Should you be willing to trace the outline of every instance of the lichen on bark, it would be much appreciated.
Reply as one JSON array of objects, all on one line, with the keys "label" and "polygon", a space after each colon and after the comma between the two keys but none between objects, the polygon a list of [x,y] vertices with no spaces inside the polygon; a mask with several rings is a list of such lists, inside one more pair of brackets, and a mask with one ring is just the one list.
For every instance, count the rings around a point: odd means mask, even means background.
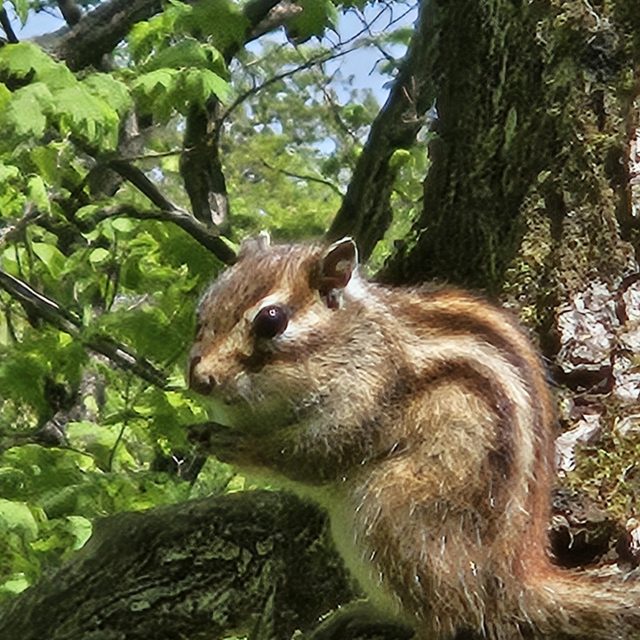
[{"label": "lichen on bark", "polygon": [[549,326],[548,303],[570,294],[594,272],[620,276],[631,266],[630,247],[620,232],[620,217],[624,217],[625,157],[632,94],[638,86],[630,81],[629,63],[638,60],[637,38],[629,33],[633,25],[621,19],[618,4],[595,6],[581,0],[563,2],[537,1],[525,3],[496,0],[488,2],[439,3],[440,35],[436,58],[431,62],[438,96],[437,139],[431,144],[431,168],[425,182],[424,212],[416,224],[417,242],[406,253],[391,259],[386,274],[388,281],[419,280],[435,277],[488,291],[525,306],[524,317],[537,327]]}]

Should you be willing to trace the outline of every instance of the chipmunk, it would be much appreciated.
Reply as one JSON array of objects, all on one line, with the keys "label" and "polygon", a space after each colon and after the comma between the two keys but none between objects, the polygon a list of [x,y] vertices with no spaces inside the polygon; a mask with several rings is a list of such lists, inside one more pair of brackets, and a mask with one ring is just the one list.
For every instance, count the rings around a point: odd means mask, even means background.
[{"label": "chipmunk", "polygon": [[558,637],[613,639],[640,638],[640,581],[598,577],[595,572],[564,570],[553,565],[546,548],[553,461],[554,406],[539,357],[526,336],[509,314],[462,290],[386,288],[366,281],[358,274],[356,245],[348,237],[327,247],[315,245],[271,245],[265,235],[244,243],[236,264],[223,273],[204,295],[199,305],[197,336],[189,357],[189,387],[211,398],[216,419],[224,425],[213,437],[219,457],[245,468],[266,471],[281,484],[315,500],[328,509],[334,540],[346,563],[376,607],[411,623],[419,640],[444,640],[466,630],[492,640]]}]

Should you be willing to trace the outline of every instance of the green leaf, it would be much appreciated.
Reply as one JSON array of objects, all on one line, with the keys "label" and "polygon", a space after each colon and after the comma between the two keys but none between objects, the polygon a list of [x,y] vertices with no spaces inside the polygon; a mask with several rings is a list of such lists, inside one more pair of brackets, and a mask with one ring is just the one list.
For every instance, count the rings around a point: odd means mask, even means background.
[{"label": "green leaf", "polygon": [[213,70],[221,73],[225,73],[225,66],[222,55],[216,48],[210,45],[203,44],[192,38],[185,38],[185,39],[158,53],[145,66],[145,70],[150,71],[166,67],[175,69],[196,68],[201,68]]},{"label": "green leaf", "polygon": [[139,104],[140,109],[146,113],[152,113],[161,121],[166,121],[171,115],[174,107],[173,98],[180,73],[177,69],[163,68],[140,75],[132,84],[132,91]]},{"label": "green leaf", "polygon": [[288,30],[289,35],[298,42],[306,40],[313,36],[319,36],[323,34],[327,27],[334,26],[337,21],[337,11],[331,0],[298,0],[296,4],[302,7],[302,11],[297,14],[289,21]]},{"label": "green leaf", "polygon": [[0,592],[5,592],[14,595],[20,593],[29,587],[30,583],[23,573],[16,573],[0,585]]},{"label": "green leaf", "polygon": [[[20,138],[31,137],[39,138],[43,136],[47,122],[46,114],[51,108],[53,101],[52,95],[47,86],[38,82],[19,89],[14,92],[11,100],[4,111],[0,113],[0,129],[10,132],[12,136]],[[0,54],[5,49],[1,48]]]},{"label": "green leaf", "polygon": [[223,101],[228,97],[230,90],[229,83],[211,70],[202,68],[197,68],[181,70],[165,67],[143,74],[133,82],[132,90],[139,102],[141,110],[152,113],[161,120],[167,120],[174,111],[185,114],[193,103],[202,105],[214,95]]},{"label": "green leaf", "polygon": [[46,411],[47,407],[43,395],[44,376],[48,371],[47,363],[43,358],[30,353],[17,352],[12,354],[4,353],[0,359],[0,396],[4,399],[10,398],[17,402],[23,402],[33,407],[40,412]]},{"label": "green leaf", "polygon": [[101,73],[94,73],[83,79],[82,84],[92,95],[104,101],[109,105],[110,109],[115,110],[119,115],[123,115],[132,106],[132,99],[128,87],[123,83],[115,79],[112,75]]},{"label": "green leaf", "polygon": [[162,49],[172,44],[175,37],[185,32],[178,25],[190,15],[193,10],[191,6],[175,0],[170,0],[169,6],[165,8],[163,12],[147,21],[140,22],[133,27],[128,37],[128,42],[135,62],[139,62],[151,54],[157,49]]},{"label": "green leaf", "polygon": [[97,265],[101,264],[106,261],[111,257],[111,253],[106,249],[99,247],[92,250],[89,255],[89,260],[93,265]]},{"label": "green leaf", "polygon": [[11,165],[7,165],[0,163],[0,184],[5,183],[20,176],[20,170],[15,166]]},{"label": "green leaf", "polygon": [[92,457],[76,451],[48,448],[33,444],[14,447],[3,452],[0,458],[0,494],[17,499],[32,500],[36,497],[43,499],[57,495],[65,487],[86,482],[96,468],[95,463]]},{"label": "green leaf", "polygon": [[398,169],[404,165],[412,159],[411,151],[404,149],[396,149],[389,160],[389,166],[394,169]]},{"label": "green leaf", "polygon": [[[94,458],[98,467],[104,470],[110,470],[109,467],[113,451],[116,446],[121,428],[121,424],[105,426],[85,421],[83,422],[72,422],[67,425],[66,435],[71,445],[76,449],[90,453]],[[124,464],[135,467],[135,462],[121,442],[113,455],[115,464],[120,467]]]},{"label": "green leaf", "polygon": [[68,87],[59,91],[54,94],[54,107],[59,119],[59,126],[63,134],[70,132],[92,143],[102,145],[109,149],[115,148],[117,141],[119,118],[117,113],[106,100],[96,97],[82,84],[78,83],[74,86]]},{"label": "green leaf", "polygon": [[193,34],[201,34],[210,37],[213,43],[220,51],[224,51],[233,46],[241,45],[245,42],[249,21],[239,5],[229,0],[207,0],[207,2],[196,3],[191,13],[182,15],[178,22],[178,26]]},{"label": "green leaf", "polygon": [[26,503],[22,502],[15,502],[0,498],[0,529],[19,532],[25,539],[30,540],[36,538],[38,531],[38,525],[30,509]]},{"label": "green leaf", "polygon": [[181,91],[177,94],[185,101],[182,105],[175,106],[184,114],[186,111],[191,104],[203,105],[214,95],[223,102],[228,98],[230,91],[230,85],[226,81],[216,74],[206,69],[189,69],[180,76]]},{"label": "green leaf", "polygon": [[4,109],[11,99],[11,92],[4,83],[0,82],[0,113]]},{"label": "green leaf", "polygon": [[42,212],[50,213],[51,209],[50,198],[45,184],[42,178],[38,175],[29,177],[27,188],[28,199]]},{"label": "green leaf", "polygon": [[70,531],[74,537],[75,541],[72,547],[75,550],[81,549],[90,537],[93,529],[92,522],[88,519],[81,516],[72,516],[66,516]]},{"label": "green leaf", "polygon": [[58,186],[62,184],[76,184],[82,179],[76,166],[77,160],[73,146],[69,139],[61,142],[53,141],[48,144],[43,146],[39,145],[34,147],[30,152],[30,158],[43,179],[50,189]]},{"label": "green leaf", "polygon": [[135,230],[136,226],[132,220],[125,218],[117,218],[113,219],[111,223],[114,229],[124,234],[130,233]]},{"label": "green leaf", "polygon": [[94,216],[101,210],[100,206],[96,204],[91,204],[79,208],[76,212],[75,216],[78,220],[82,221],[89,220]]},{"label": "green leaf", "polygon": [[27,42],[23,42],[15,44],[10,44],[0,48],[0,70],[7,75],[21,79],[28,79],[32,77],[36,81],[44,82],[52,90],[72,85],[77,82],[69,69],[62,63],[56,62],[37,45]]},{"label": "green leaf", "polygon": [[34,253],[45,265],[53,277],[56,278],[60,277],[64,269],[66,262],[66,258],[65,257],[56,246],[47,243],[33,242],[31,246]]}]

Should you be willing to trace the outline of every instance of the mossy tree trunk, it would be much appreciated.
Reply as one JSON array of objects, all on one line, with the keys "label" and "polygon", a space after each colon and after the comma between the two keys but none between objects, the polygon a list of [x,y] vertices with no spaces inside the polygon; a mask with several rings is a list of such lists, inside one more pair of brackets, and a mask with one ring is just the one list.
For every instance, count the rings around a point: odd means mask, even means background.
[{"label": "mossy tree trunk", "polygon": [[414,228],[415,236],[389,262],[385,279],[398,282],[439,278],[495,293],[501,292],[527,306],[526,317],[538,326],[548,320],[549,303],[567,296],[593,274],[614,278],[632,267],[637,223],[631,215],[628,163],[629,141],[637,120],[640,61],[640,11],[636,0],[536,0],[529,2],[502,0],[448,2],[440,0],[434,13],[439,22],[437,54],[430,64],[436,87],[438,118],[430,151],[432,165],[424,184],[424,209]]}]

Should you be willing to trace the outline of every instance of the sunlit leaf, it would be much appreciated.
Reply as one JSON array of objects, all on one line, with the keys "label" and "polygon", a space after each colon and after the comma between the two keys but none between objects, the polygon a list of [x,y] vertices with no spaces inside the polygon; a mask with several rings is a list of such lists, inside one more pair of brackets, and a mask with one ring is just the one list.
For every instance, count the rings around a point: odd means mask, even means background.
[{"label": "sunlit leaf", "polygon": [[27,188],[28,198],[40,211],[48,213],[51,211],[49,194],[48,194],[46,186],[42,177],[36,175],[29,178]]},{"label": "sunlit leaf", "polygon": [[[31,137],[39,138],[43,136],[47,123],[47,113],[51,110],[53,103],[53,97],[48,87],[43,83],[38,82],[19,89],[14,92],[10,101],[4,110],[0,112],[0,128],[9,131],[18,138]],[[4,49],[0,47],[0,55]]]},{"label": "sunlit leaf", "polygon": [[23,79],[32,79],[40,82],[44,82],[50,91],[67,86],[71,86],[77,82],[74,76],[65,64],[55,61],[38,46],[29,42],[22,42],[15,44],[10,44],[0,48],[0,71],[12,77]]},{"label": "sunlit leaf", "polygon": [[62,133],[70,132],[90,142],[112,148],[116,147],[119,119],[118,115],[108,102],[95,96],[83,84],[77,84],[59,91],[54,94],[53,106],[57,116]]},{"label": "sunlit leaf", "polygon": [[60,276],[64,268],[66,261],[65,257],[56,246],[47,243],[33,242],[31,246],[34,253],[45,265],[53,277],[57,278]]},{"label": "sunlit leaf", "polygon": [[331,0],[298,0],[297,4],[302,7],[302,11],[294,16],[289,22],[288,27],[288,33],[298,41],[303,41],[313,36],[320,36],[329,27],[334,26],[337,20],[337,11]]},{"label": "sunlit leaf", "polygon": [[26,503],[20,502],[15,502],[0,498],[0,530],[14,530],[20,532],[27,539],[32,539],[36,537],[38,532],[38,525],[30,509]]},{"label": "sunlit leaf", "polygon": [[145,66],[146,70],[151,71],[165,67],[176,69],[187,69],[199,68],[215,70],[221,73],[225,70],[224,62],[219,51],[210,45],[203,44],[192,38],[186,38],[181,41],[155,55]]},{"label": "sunlit leaf", "polygon": [[111,109],[122,115],[130,108],[132,101],[128,87],[122,82],[116,79],[111,75],[103,73],[93,73],[82,80],[82,85],[94,96],[106,102]]},{"label": "sunlit leaf", "polygon": [[108,260],[111,255],[109,251],[100,247],[92,250],[89,254],[89,261],[95,265],[100,264]]},{"label": "sunlit leaf", "polygon": [[190,69],[181,74],[180,81],[183,91],[179,94],[185,98],[185,107],[192,103],[203,105],[212,97],[215,96],[224,102],[230,93],[230,85],[223,79],[216,74],[206,69]]}]

